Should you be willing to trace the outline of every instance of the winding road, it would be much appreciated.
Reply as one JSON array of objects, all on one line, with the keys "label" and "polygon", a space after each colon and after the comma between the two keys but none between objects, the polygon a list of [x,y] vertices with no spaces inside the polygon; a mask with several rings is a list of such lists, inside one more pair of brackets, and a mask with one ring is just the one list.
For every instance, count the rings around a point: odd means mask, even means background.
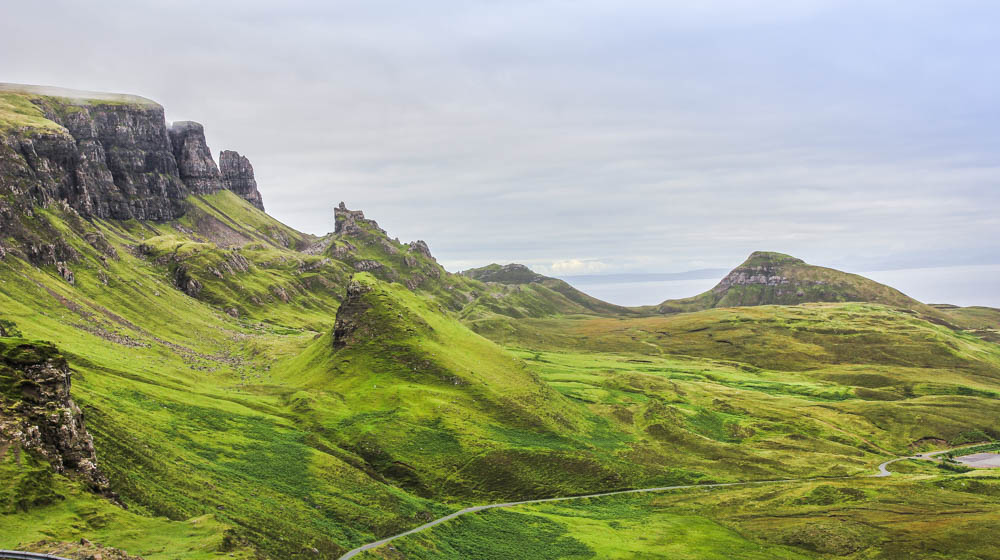
[{"label": "winding road", "polygon": [[[573,496],[538,499],[468,507],[434,520],[402,533],[363,545],[344,554],[339,560],[347,560],[365,551],[373,549],[405,536],[420,532],[465,514],[496,508],[505,508],[522,505],[554,502],[588,498],[594,498],[617,495],[658,492],[674,490],[702,488],[714,488],[822,480],[831,480],[856,478],[860,476],[849,476],[847,477],[825,478],[820,477],[793,479],[782,479],[727,483],[680,485],[615,491]],[[971,446],[964,446],[950,449],[894,458],[878,465],[878,472],[873,475],[859,475],[871,477],[887,477],[893,474],[887,468],[892,464],[899,461],[910,459],[935,460],[936,456]],[[67,560],[51,555],[7,550],[0,550],[0,559],[34,559]]]},{"label": "winding road", "polygon": [[939,455],[967,447],[963,447],[894,458],[879,465],[877,474],[871,475],[865,475],[830,478],[823,478],[819,477],[795,479],[783,479],[727,483],[682,485],[615,491],[583,495],[540,499],[485,505],[468,507],[434,520],[402,533],[363,545],[348,552],[338,559],[347,560],[365,551],[377,548],[399,538],[420,532],[465,514],[491,509],[512,507],[522,505],[543,503],[626,494],[658,492],[673,490],[701,488],[713,488],[764,484],[857,478],[862,476],[879,478],[893,475],[888,469],[889,465],[902,460],[913,459],[932,460]]}]

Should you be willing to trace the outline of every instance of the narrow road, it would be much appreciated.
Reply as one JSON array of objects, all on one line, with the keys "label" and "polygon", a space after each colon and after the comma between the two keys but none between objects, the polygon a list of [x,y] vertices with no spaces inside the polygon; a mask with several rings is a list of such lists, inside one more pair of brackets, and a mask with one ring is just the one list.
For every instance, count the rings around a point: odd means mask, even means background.
[{"label": "narrow road", "polygon": [[885,477],[893,475],[887,468],[890,464],[907,459],[912,459],[938,461],[937,456],[954,451],[960,451],[963,449],[974,447],[983,443],[975,443],[973,444],[968,444],[954,448],[936,451],[917,454],[912,456],[899,457],[885,462],[878,466],[879,472],[874,477]]},{"label": "narrow road", "polygon": [[[360,546],[341,556],[339,560],[347,560],[365,551],[377,548],[399,538],[420,532],[465,514],[496,508],[504,508],[521,505],[543,503],[626,494],[657,492],[673,490],[700,488],[713,488],[777,483],[800,482],[819,480],[832,480],[850,478],[859,478],[857,476],[849,477],[821,478],[783,479],[743,482],[670,486],[616,491],[583,495],[530,500],[468,507],[429,522],[408,531]],[[955,448],[909,456],[898,457],[878,465],[878,472],[873,475],[859,475],[871,477],[887,477],[893,475],[887,468],[893,463],[908,459],[918,459],[933,460],[936,456],[962,448]]]},{"label": "narrow road", "polygon": [[892,464],[896,462],[908,459],[919,458],[915,456],[908,456],[906,457],[901,457],[887,461],[883,463],[878,466],[878,473],[872,476],[877,477],[887,477],[892,475],[892,474],[887,467]]},{"label": "narrow road", "polygon": [[352,550],[342,556],[338,560],[345,560],[353,557],[362,552],[381,546],[399,538],[422,531],[465,514],[496,508],[505,508],[514,506],[609,496],[615,495],[641,493],[658,492],[672,490],[698,488],[711,488],[804,481],[818,479],[776,479],[759,481],[707,484],[684,485],[624,490],[582,495],[529,500],[468,507],[405,532],[370,543]]},{"label": "narrow road", "polygon": [[35,553],[10,550],[0,550],[0,559],[19,560],[68,560],[68,559],[47,554]]}]

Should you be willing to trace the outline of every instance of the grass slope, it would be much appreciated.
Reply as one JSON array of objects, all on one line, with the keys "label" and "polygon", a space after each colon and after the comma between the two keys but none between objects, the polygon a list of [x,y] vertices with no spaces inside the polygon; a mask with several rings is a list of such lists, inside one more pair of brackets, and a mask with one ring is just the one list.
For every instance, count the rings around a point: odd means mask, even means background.
[{"label": "grass slope", "polygon": [[614,559],[841,558],[850,560],[911,558],[976,560],[1000,558],[990,531],[1000,519],[1000,479],[980,473],[972,475],[928,475],[842,481],[821,481],[608,497],[483,512],[461,517],[358,557],[391,559],[493,559],[497,550],[524,551],[519,557],[559,560],[591,558]]},{"label": "grass slope", "polygon": [[[0,547],[41,537],[68,540],[84,537],[152,557],[197,558],[229,553],[281,558],[335,557],[346,549],[419,524],[463,505],[523,497],[541,497],[675,483],[868,473],[886,457],[935,446],[938,440],[971,442],[1000,436],[1000,345],[925,319],[923,313],[869,302],[708,309],[693,313],[641,317],[597,312],[543,282],[510,285],[448,274],[418,245],[393,241],[372,222],[319,239],[293,231],[228,192],[189,199],[186,217],[174,223],[87,221],[55,204],[21,220],[42,241],[63,243],[73,252],[71,285],[53,266],[33,267],[10,254],[0,261],[0,320],[12,321],[26,338],[54,341],[75,371],[72,397],[84,408],[102,467],[129,508],[126,513],[48,471],[26,454],[1,458],[0,492],[7,508],[0,519]],[[508,537],[473,541],[474,524],[457,545],[446,533],[429,544],[458,555],[501,546],[523,546],[523,555],[618,554],[607,542],[634,540],[644,522],[705,555],[710,541],[791,557],[811,550],[809,540],[770,540],[769,533],[716,510],[674,511],[660,520],[616,521],[617,513],[507,512],[499,517]],[[958,523],[937,536],[947,543],[977,525]],[[655,540],[621,552],[638,555],[673,545]],[[902,486],[896,503],[922,503]],[[337,316],[353,327],[333,335]],[[915,505],[915,521],[930,514]]]},{"label": "grass slope", "polygon": [[629,466],[613,456],[610,449],[595,452],[588,449],[605,428],[605,423],[545,384],[523,362],[472,331],[405,287],[380,281],[365,272],[354,276],[353,296],[345,303],[337,322],[352,321],[355,330],[337,345],[332,333],[318,338],[305,352],[276,366],[288,374],[287,381],[304,388],[299,406],[314,412],[321,430],[335,435],[339,446],[356,451],[378,474],[421,495],[509,498],[582,491],[597,486],[626,484],[635,475],[617,472]]},{"label": "grass slope", "polygon": [[636,310],[607,303],[581,292],[562,280],[541,275],[520,264],[492,265],[462,271],[460,275],[487,283],[492,289],[463,310],[463,316],[466,320],[485,317],[496,314],[517,318],[530,317],[540,317],[560,314],[615,315],[633,316],[638,314]]}]

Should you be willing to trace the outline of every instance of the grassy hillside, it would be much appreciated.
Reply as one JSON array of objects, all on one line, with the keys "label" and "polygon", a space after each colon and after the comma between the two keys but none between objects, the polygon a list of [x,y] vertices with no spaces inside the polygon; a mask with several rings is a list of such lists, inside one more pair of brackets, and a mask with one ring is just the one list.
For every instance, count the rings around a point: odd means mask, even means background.
[{"label": "grassy hillside", "polygon": [[[37,457],[13,448],[0,450],[0,548],[41,540],[94,540],[151,558],[261,557],[266,558],[335,558],[349,548],[409,528],[468,504],[669,484],[862,474],[891,456],[942,445],[1000,438],[1000,346],[897,301],[712,308],[690,313],[646,316],[594,300],[553,279],[461,276],[446,273],[422,243],[399,243],[359,213],[339,212],[338,231],[318,239],[283,225],[228,191],[187,198],[185,217],[173,222],[87,220],[59,203],[16,218],[42,244],[59,244],[70,258],[60,264],[33,265],[11,251],[0,264],[0,325],[27,338],[54,342],[74,370],[72,396],[83,408],[101,466],[128,511],[86,490],[78,480],[53,473]],[[664,506],[595,501],[586,512],[574,506],[484,514],[403,545],[412,557],[467,557],[502,546],[530,557],[613,557],[617,554],[709,554],[720,547],[771,557],[807,557],[821,547],[812,535],[773,536],[774,520],[786,515],[827,515],[798,503],[800,495],[714,494],[718,507],[681,501]],[[899,486],[895,500],[925,520],[925,486]],[[964,329],[992,329],[990,312],[934,310],[960,317]],[[987,517],[942,528],[941,543],[970,531]],[[760,526],[748,500],[757,497],[778,513]],[[817,268],[782,259],[789,278],[811,278]],[[636,543],[646,526],[663,536]],[[873,490],[858,505],[884,499]]]},{"label": "grassy hillside", "polygon": [[[742,429],[727,425],[747,423],[754,433],[742,446],[787,449],[818,451],[824,447],[817,441],[804,442],[811,437],[836,441],[841,438],[874,452],[901,453],[922,441],[938,440],[960,442],[979,430],[1000,437],[995,417],[1000,405],[1000,346],[930,322],[903,311],[872,304],[846,303],[718,309],[672,316],[629,319],[573,318],[476,323],[472,326],[487,336],[515,348],[555,386],[578,399],[609,408],[607,413],[636,423],[646,415],[632,398],[637,394],[659,397],[669,403],[700,404],[718,419],[695,424],[724,441],[727,429],[737,433]],[[759,441],[778,434],[787,420],[794,423],[783,443]],[[704,450],[692,450],[691,456],[706,455]]]},{"label": "grassy hillside", "polygon": [[1000,519],[1000,478],[976,475],[937,475],[900,479],[856,479],[848,481],[823,481],[610,497],[488,511],[465,516],[365,554],[358,558],[456,559],[479,560],[493,558],[496,550],[515,550],[521,557],[548,560],[593,559],[795,559],[818,558],[871,559],[917,558],[959,560],[1000,558],[989,531]]},{"label": "grassy hillside", "polygon": [[493,264],[487,266],[463,271],[460,275],[487,283],[492,288],[464,310],[463,318],[467,320],[485,317],[495,314],[516,318],[574,314],[635,316],[640,313],[636,310],[603,302],[576,289],[564,281],[535,273],[524,265],[514,264],[503,265]]},{"label": "grassy hillside", "polygon": [[934,305],[932,306],[944,314],[950,322],[981,338],[1000,344],[1000,309],[979,306],[961,307],[950,305]]}]

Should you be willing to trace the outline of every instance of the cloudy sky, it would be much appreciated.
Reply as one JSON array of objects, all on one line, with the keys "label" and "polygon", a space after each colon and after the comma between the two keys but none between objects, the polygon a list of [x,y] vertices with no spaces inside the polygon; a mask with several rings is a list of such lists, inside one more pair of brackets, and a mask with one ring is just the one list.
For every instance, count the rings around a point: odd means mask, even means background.
[{"label": "cloudy sky", "polygon": [[994,1],[849,0],[555,1],[361,1],[54,1],[5,4],[0,22],[0,80],[140,94],[164,104],[168,119],[204,122],[212,150],[236,149],[252,159],[268,211],[298,229],[318,234],[333,229],[332,207],[343,199],[404,240],[425,239],[443,264],[453,270],[495,262],[521,261],[550,274],[665,272],[734,266],[754,249],[776,250],[847,270],[1000,263],[1000,4]]}]

